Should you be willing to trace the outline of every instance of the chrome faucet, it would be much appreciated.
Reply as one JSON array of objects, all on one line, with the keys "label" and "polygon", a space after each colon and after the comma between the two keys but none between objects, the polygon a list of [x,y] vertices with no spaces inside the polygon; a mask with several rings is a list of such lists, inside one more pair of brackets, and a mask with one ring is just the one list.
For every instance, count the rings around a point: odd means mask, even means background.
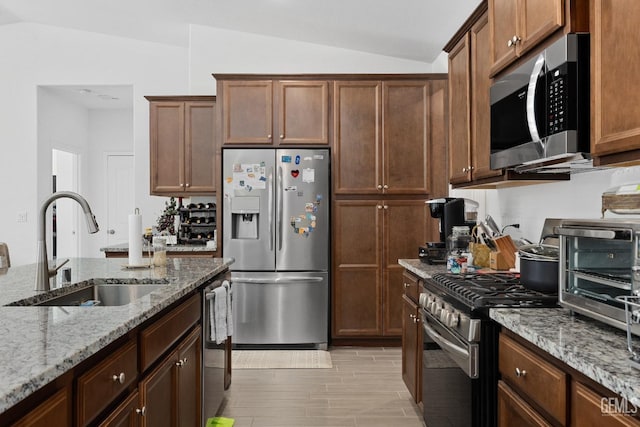
[{"label": "chrome faucet", "polygon": [[46,211],[49,205],[54,201],[60,198],[70,198],[78,202],[82,208],[85,216],[89,233],[96,233],[99,229],[99,227],[89,205],[85,199],[77,193],[66,191],[60,191],[54,193],[43,202],[40,209],[40,213],[38,221],[38,230],[37,253],[35,291],[50,291],[50,278],[56,276],[58,269],[68,262],[68,259],[64,261],[53,269],[49,269],[46,242]]}]

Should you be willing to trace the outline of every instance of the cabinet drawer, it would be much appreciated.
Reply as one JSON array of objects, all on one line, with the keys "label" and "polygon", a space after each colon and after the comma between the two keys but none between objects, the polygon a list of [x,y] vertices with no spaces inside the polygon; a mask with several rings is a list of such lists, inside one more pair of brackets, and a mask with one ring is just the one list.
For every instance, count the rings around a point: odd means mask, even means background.
[{"label": "cabinet drawer", "polygon": [[548,362],[538,356],[515,341],[501,334],[499,342],[499,368],[502,379],[536,404],[563,425],[566,425],[567,416],[567,381],[566,374]]},{"label": "cabinet drawer", "polygon": [[498,381],[497,403],[498,411],[498,427],[508,427],[512,426],[527,427],[552,427],[549,423],[523,400],[507,385],[502,381]]},{"label": "cabinet drawer", "polygon": [[584,385],[577,382],[573,382],[572,389],[571,413],[572,425],[583,427],[625,427],[640,426],[640,421],[632,416],[637,410],[630,402],[623,401],[621,397],[615,396],[613,392],[608,396],[602,396]]},{"label": "cabinet drawer", "polygon": [[199,321],[201,314],[201,301],[200,294],[198,293],[147,328],[140,333],[140,349],[141,371],[143,372],[147,369],[164,353],[174,344],[195,324]]},{"label": "cabinet drawer", "polygon": [[410,274],[405,271],[403,274],[403,280],[404,294],[417,303],[419,299],[420,290],[421,286],[418,278]]},{"label": "cabinet drawer", "polygon": [[85,425],[92,421],[100,412],[110,405],[113,400],[131,384],[137,380],[138,371],[137,366],[137,346],[135,341],[131,341],[77,379],[77,385],[78,425]]}]

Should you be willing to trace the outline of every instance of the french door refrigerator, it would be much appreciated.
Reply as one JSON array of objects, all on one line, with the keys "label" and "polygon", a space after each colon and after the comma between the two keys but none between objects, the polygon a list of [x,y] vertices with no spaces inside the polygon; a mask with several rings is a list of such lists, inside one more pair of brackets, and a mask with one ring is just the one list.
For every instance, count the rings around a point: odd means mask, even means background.
[{"label": "french door refrigerator", "polygon": [[328,340],[329,284],[329,188],[329,151],[325,149],[231,149],[223,149],[223,256],[236,258],[232,267],[233,297],[233,342],[238,345],[282,347],[297,345],[326,348]]}]

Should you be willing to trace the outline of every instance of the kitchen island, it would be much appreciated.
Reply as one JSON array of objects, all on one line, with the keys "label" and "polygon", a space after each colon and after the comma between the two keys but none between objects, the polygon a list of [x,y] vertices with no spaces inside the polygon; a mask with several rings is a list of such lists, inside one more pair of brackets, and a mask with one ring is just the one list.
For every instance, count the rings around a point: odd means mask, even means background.
[{"label": "kitchen island", "polygon": [[[0,415],[42,387],[57,379],[149,319],[195,291],[205,283],[228,270],[234,259],[213,259],[169,258],[167,267],[140,269],[124,269],[122,259],[97,259],[79,258],[71,260],[65,267],[71,268],[71,281],[63,287],[83,287],[91,283],[114,282],[143,285],[148,284],[162,285],[152,292],[125,305],[113,306],[75,307],[8,305],[7,304],[28,304],[42,299],[42,292],[34,291],[36,265],[12,267],[0,278],[0,338],[4,351],[0,353]],[[56,288],[53,293],[62,293],[62,289]],[[57,280],[59,287],[61,278],[59,273]]]},{"label": "kitchen island", "polygon": [[[490,317],[505,328],[597,383],[618,394],[632,404],[640,408],[640,371],[630,365],[625,332],[602,323],[579,315],[573,316],[569,310],[561,308],[553,309],[498,309],[490,309]],[[635,343],[640,343],[640,338],[634,337]]]}]

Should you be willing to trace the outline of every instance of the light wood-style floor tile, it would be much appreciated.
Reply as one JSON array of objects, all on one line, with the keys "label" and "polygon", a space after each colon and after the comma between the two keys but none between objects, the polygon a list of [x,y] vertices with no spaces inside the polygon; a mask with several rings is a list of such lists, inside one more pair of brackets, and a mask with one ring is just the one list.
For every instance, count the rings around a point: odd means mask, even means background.
[{"label": "light wood-style floor tile", "polygon": [[235,427],[284,427],[291,426],[358,427],[365,426],[424,427],[419,407],[414,403],[402,380],[401,373],[401,348],[338,347],[330,349],[334,368],[328,369],[246,369],[233,371],[232,384],[228,392],[220,415],[235,419]]}]

